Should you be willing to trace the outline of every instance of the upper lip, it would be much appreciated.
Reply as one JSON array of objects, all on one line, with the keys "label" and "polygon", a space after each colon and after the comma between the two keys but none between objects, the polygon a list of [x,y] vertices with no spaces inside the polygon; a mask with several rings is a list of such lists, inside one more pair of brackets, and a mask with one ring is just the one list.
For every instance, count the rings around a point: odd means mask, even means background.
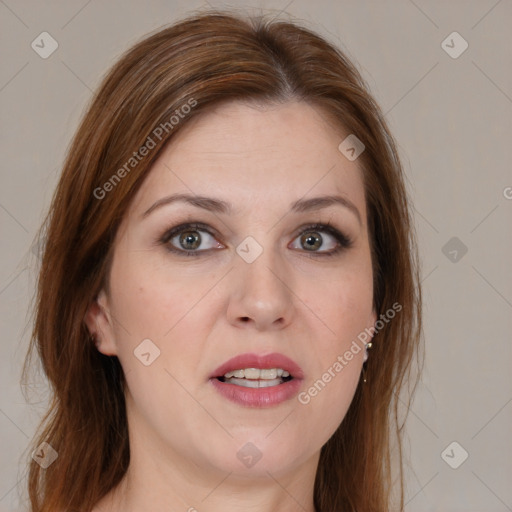
[{"label": "upper lip", "polygon": [[272,353],[264,355],[253,353],[245,353],[234,357],[225,362],[212,372],[210,378],[220,377],[231,371],[248,368],[256,368],[263,369],[280,368],[289,372],[291,377],[299,379],[303,379],[303,372],[300,366],[294,361],[285,355],[278,353]]}]

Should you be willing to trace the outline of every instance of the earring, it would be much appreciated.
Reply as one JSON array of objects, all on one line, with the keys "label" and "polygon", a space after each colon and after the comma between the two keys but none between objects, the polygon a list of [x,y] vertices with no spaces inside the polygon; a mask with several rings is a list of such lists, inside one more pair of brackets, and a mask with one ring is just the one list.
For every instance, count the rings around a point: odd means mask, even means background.
[{"label": "earring", "polygon": [[[372,343],[370,342],[366,344],[365,345],[365,350],[364,359],[364,363],[368,360],[368,350],[372,348]],[[366,377],[366,369],[365,365],[366,364],[363,364],[362,372],[363,374],[363,382],[365,383],[367,382]]]},{"label": "earring", "polygon": [[372,343],[370,342],[368,343],[366,343],[365,346],[364,362],[366,362],[368,358],[368,350],[372,348]]}]

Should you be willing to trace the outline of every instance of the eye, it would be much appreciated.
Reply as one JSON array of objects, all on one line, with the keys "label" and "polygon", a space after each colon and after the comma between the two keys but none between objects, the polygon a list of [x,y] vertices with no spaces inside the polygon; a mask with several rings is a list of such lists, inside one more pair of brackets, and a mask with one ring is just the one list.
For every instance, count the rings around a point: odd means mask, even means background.
[{"label": "eye", "polygon": [[[168,250],[181,256],[198,256],[213,249],[222,249],[226,247],[218,242],[208,225],[197,223],[187,223],[175,227],[167,231],[158,241]],[[292,249],[297,249],[308,252],[317,257],[324,257],[333,256],[352,245],[351,239],[329,224],[313,224],[301,228],[300,236],[296,238],[299,245],[294,241],[291,246]]]},{"label": "eye", "polygon": [[332,256],[351,246],[352,242],[348,237],[332,226],[328,224],[314,224],[304,228],[300,236],[297,238],[299,247],[296,241],[292,247],[293,249],[301,249],[319,256]]},{"label": "eye", "polygon": [[167,246],[168,250],[188,256],[193,256],[206,251],[217,248],[224,248],[224,246],[217,241],[212,233],[208,230],[206,225],[198,224],[185,224],[171,229],[161,238],[160,242]]}]

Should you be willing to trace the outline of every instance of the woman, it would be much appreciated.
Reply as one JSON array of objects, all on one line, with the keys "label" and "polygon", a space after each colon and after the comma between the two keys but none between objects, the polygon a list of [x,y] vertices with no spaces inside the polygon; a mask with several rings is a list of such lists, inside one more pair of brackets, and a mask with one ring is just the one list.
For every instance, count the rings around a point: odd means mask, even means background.
[{"label": "woman", "polygon": [[421,299],[415,241],[402,171],[392,136],[358,72],[341,52],[314,33],[296,24],[215,11],[190,17],[143,40],[128,51],[108,73],[86,113],[72,143],[44,228],[47,239],[40,272],[32,349],[37,350],[55,397],[33,449],[28,488],[33,512],[82,511],[182,510],[381,511],[403,509],[400,392],[411,380],[411,368],[421,337]]}]

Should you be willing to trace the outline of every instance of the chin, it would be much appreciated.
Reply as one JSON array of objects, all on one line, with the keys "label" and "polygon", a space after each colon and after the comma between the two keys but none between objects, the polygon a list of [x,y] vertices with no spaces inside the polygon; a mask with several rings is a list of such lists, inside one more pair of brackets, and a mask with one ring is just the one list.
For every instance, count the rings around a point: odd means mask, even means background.
[{"label": "chin", "polygon": [[269,437],[267,428],[264,433],[259,433],[251,436],[250,432],[246,432],[244,436],[235,436],[226,446],[216,442],[216,451],[208,451],[207,456],[211,463],[222,472],[229,473],[242,479],[249,478],[256,478],[269,479],[269,472],[273,476],[285,474],[312,455],[305,452],[304,439],[298,439],[292,443],[292,438],[288,437],[288,442],[281,436],[276,436],[272,440],[272,433]]}]

